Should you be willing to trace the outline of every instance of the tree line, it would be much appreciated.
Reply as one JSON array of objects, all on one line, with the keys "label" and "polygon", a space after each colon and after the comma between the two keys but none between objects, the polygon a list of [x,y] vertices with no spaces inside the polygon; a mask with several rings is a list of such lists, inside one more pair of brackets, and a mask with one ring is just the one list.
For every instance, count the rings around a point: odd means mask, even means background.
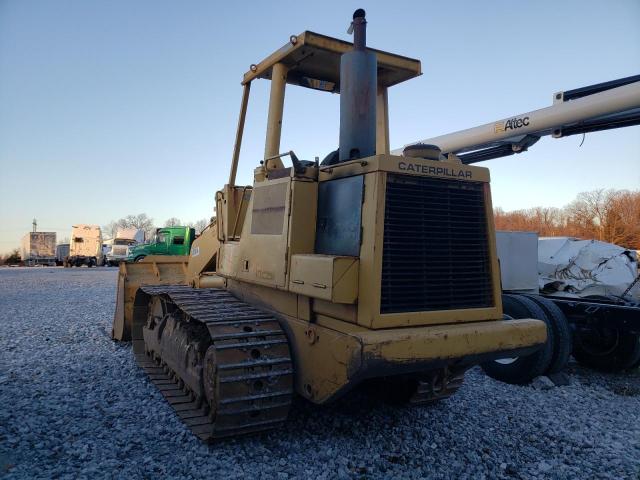
[{"label": "tree line", "polygon": [[[640,250],[640,190],[611,190],[600,189],[581,193],[569,204],[563,208],[551,207],[536,207],[506,212],[500,207],[494,209],[495,229],[514,231],[535,231],[541,236],[566,236],[584,239],[594,239],[612,243],[633,250]],[[144,213],[131,215],[110,222],[101,228],[106,239],[115,236],[118,228],[133,228],[145,230],[145,238],[151,238],[156,228],[153,219]],[[179,218],[171,217],[164,222],[163,226],[176,226],[181,225],[193,227],[199,235],[213,220],[204,218],[193,222],[182,222]],[[9,254],[0,256],[0,265],[18,262],[20,257],[19,250],[15,249]]]},{"label": "tree line", "polygon": [[563,208],[549,207],[537,207],[507,212],[500,208],[494,210],[495,225],[497,230],[528,231],[535,231],[541,236],[566,236],[584,239],[594,239],[612,243],[628,249],[640,250],[640,190],[631,191],[627,190],[601,189],[580,193],[573,201]]}]

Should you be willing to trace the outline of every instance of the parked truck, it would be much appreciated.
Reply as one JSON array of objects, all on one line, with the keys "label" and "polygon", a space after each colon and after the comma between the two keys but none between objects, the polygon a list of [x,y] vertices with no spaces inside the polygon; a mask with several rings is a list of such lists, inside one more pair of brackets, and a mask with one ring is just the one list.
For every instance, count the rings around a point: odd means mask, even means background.
[{"label": "parked truck", "polygon": [[119,228],[115,234],[114,238],[105,242],[105,247],[103,251],[104,255],[104,265],[113,266],[117,265],[122,261],[126,261],[128,257],[130,249],[136,245],[144,242],[144,230],[133,228]]},{"label": "parked truck", "polygon": [[64,266],[69,267],[86,265],[88,268],[103,264],[102,241],[102,235],[100,227],[96,225],[90,225],[80,224],[72,227],[72,232],[70,244],[69,255],[66,259]]},{"label": "parked truck", "polygon": [[189,255],[192,243],[195,238],[195,229],[187,226],[174,226],[170,227],[158,228],[149,243],[139,244],[129,248],[129,253],[126,261],[138,262],[147,256],[152,255]]},{"label": "parked truck", "polygon": [[61,266],[65,264],[65,259],[69,256],[70,248],[70,243],[64,243],[56,245],[56,256],[55,261],[57,266]]},{"label": "parked truck", "polygon": [[21,258],[23,263],[27,266],[44,265],[51,266],[55,266],[56,232],[37,232],[33,231],[28,233],[22,238],[21,247]]},{"label": "parked truck", "polygon": [[[564,369],[570,354],[582,365],[602,370],[618,371],[640,367],[640,300],[638,290],[638,262],[635,252],[603,242],[571,239],[566,237],[552,238],[539,238],[536,232],[497,232],[497,249],[500,265],[504,312],[512,318],[533,315],[546,321],[551,328],[548,341],[552,355],[552,374]],[[526,360],[513,358],[511,363],[504,361],[489,368],[517,371],[518,363]]]}]

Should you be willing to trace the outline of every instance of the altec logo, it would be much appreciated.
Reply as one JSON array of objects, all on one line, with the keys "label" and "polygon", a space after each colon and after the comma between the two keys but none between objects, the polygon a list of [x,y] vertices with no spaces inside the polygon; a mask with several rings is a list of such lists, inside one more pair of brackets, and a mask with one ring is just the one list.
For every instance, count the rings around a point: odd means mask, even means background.
[{"label": "altec logo", "polygon": [[504,122],[498,122],[494,124],[494,133],[500,133],[505,132],[508,130],[514,130],[525,126],[529,126],[529,117],[528,116],[520,118],[515,117]]}]

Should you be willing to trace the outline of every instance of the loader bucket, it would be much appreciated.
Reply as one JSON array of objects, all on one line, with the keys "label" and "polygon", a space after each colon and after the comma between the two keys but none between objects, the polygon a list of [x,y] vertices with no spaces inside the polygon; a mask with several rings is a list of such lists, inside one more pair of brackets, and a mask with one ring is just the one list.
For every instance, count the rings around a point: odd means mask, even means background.
[{"label": "loader bucket", "polygon": [[117,290],[116,306],[112,330],[112,336],[113,340],[131,341],[131,330],[135,297],[140,285],[161,285],[165,284],[178,285],[186,285],[188,256],[163,256],[157,255],[145,257],[141,262],[131,263],[120,262]]}]

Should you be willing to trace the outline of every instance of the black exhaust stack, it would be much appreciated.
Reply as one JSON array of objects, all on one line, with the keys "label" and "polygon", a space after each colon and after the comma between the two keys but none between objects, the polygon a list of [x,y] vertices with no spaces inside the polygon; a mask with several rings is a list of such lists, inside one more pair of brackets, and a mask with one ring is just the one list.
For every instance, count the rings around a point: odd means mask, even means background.
[{"label": "black exhaust stack", "polygon": [[353,30],[354,38],[354,49],[341,55],[340,78],[340,118],[339,161],[343,162],[374,155],[376,151],[376,108],[377,86],[377,61],[375,53],[366,51],[366,27],[365,12],[362,8],[354,12],[352,25],[349,31]]}]

